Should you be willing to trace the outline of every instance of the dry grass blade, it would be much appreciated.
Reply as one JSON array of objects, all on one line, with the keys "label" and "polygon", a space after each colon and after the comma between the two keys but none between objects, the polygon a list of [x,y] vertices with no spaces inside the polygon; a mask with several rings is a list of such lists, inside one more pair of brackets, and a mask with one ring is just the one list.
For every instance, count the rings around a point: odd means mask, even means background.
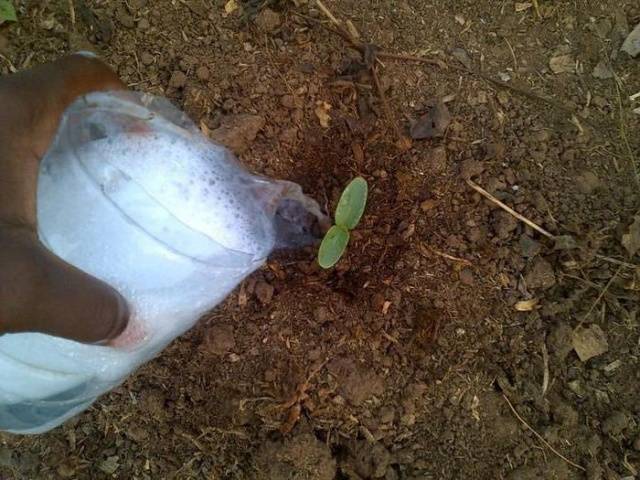
[{"label": "dry grass blade", "polygon": [[548,448],[556,455],[570,465],[582,471],[586,472],[586,469],[580,465],[577,464],[567,458],[559,452],[552,446],[537,432],[520,416],[506,395],[502,394],[505,400],[513,413],[520,422],[529,430]]},{"label": "dry grass blade", "polygon": [[619,260],[606,256],[601,255],[596,253],[595,257],[606,262],[632,269],[635,269],[640,268],[640,266]]},{"label": "dry grass blade", "polygon": [[474,182],[468,178],[467,184],[472,188],[489,200],[494,203],[513,216],[524,223],[548,238],[553,239],[556,237],[549,232],[517,212],[499,200]]},{"label": "dry grass blade", "polygon": [[540,9],[538,0],[532,0],[533,5],[538,19],[542,19],[541,11]]},{"label": "dry grass blade", "polygon": [[327,18],[338,27],[341,27],[341,24],[329,9],[325,6],[321,0],[316,0],[316,3],[318,7]]},{"label": "dry grass blade", "polygon": [[549,357],[546,345],[546,342],[543,341],[542,346],[543,368],[542,396],[544,397],[548,389],[549,383],[549,376],[550,378],[549,369]]},{"label": "dry grass blade", "polygon": [[605,295],[616,278],[622,269],[624,265],[620,265],[614,274],[602,290],[598,296],[595,301],[591,306],[589,310],[584,316],[579,323],[578,326],[581,326],[588,318],[599,303]]},{"label": "dry grass blade", "polygon": [[[394,131],[397,138],[397,146],[402,150],[406,150],[411,147],[411,140],[403,134],[395,119],[377,72],[376,63],[380,63],[378,56],[378,52],[375,52],[375,61],[373,61],[370,70],[375,86],[382,104],[386,119],[389,124]],[[327,17],[336,28],[331,30],[337,33],[359,50],[366,58],[371,46],[361,42],[350,33],[337,18],[321,0],[316,0],[316,4],[325,17]]]},{"label": "dry grass blade", "polygon": [[68,0],[68,5],[70,17],[71,25],[72,25],[72,29],[75,30],[76,22],[76,16],[74,4],[74,0]]}]

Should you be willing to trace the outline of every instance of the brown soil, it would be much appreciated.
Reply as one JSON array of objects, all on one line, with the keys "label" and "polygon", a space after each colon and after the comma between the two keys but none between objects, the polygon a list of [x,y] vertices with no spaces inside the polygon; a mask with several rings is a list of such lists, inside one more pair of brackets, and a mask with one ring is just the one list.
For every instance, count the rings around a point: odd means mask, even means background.
[{"label": "brown soil", "polygon": [[[22,438],[0,433],[0,478],[244,479],[632,479],[640,470],[640,349],[638,323],[639,258],[630,256],[621,243],[640,208],[638,185],[639,117],[628,99],[640,86],[639,62],[618,51],[625,29],[640,22],[640,8],[636,0],[560,1],[538,0],[542,15],[513,1],[396,0],[392,1],[326,0],[338,18],[351,20],[364,39],[390,51],[438,58],[450,68],[384,58],[380,76],[398,125],[406,131],[434,97],[456,96],[448,105],[453,119],[443,138],[417,141],[404,154],[394,145],[397,139],[366,71],[357,68],[360,57],[341,37],[317,24],[326,21],[310,0],[244,1],[244,10],[225,15],[225,0],[75,0],[76,33],[72,33],[67,1],[18,1],[20,23],[0,29],[0,73],[27,67],[90,43],[133,88],[168,96],[208,132],[234,121],[246,122],[235,147],[250,169],[299,182],[311,194],[332,209],[343,185],[358,173],[371,184],[370,205],[346,257],[334,271],[316,268],[313,251],[278,254],[224,303],[162,355],[80,417],[46,435]],[[465,175],[553,235],[573,235],[575,249],[556,245],[480,196],[463,180]],[[582,362],[572,347],[573,331],[580,323],[603,330],[609,351]],[[596,79],[591,72],[600,60],[609,59],[616,79]],[[552,73],[549,59],[568,54],[570,73]],[[331,104],[329,128],[321,127],[315,109]],[[518,301],[537,299],[531,311],[517,311]],[[483,75],[461,71],[458,58]],[[578,468],[557,456],[531,429]],[[514,90],[486,80],[504,78]],[[506,397],[530,428],[515,416]]]}]

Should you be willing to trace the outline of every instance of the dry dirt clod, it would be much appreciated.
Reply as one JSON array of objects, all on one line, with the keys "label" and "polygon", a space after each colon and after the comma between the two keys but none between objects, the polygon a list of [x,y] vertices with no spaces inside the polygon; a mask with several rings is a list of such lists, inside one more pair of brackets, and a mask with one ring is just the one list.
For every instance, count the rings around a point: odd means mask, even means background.
[{"label": "dry dirt clod", "polygon": [[553,327],[546,340],[549,352],[556,359],[561,362],[565,361],[566,357],[573,349],[573,330],[566,322],[560,322]]},{"label": "dry dirt clod", "polygon": [[472,60],[467,51],[461,48],[455,48],[451,51],[451,55],[457,60],[466,68],[469,70],[472,70],[473,66]]},{"label": "dry dirt clod", "polygon": [[236,345],[233,328],[231,325],[215,325],[207,331],[205,339],[205,346],[208,351],[216,355],[224,355],[234,350]]},{"label": "dry dirt clod", "polygon": [[576,178],[576,183],[578,188],[582,193],[587,195],[592,193],[596,190],[601,187],[602,183],[600,180],[593,172],[588,171],[583,173]]},{"label": "dry dirt clod", "polygon": [[345,358],[332,361],[328,366],[329,371],[335,376],[340,384],[343,395],[353,406],[359,406],[374,395],[379,396],[384,392],[384,380],[373,371],[358,365],[353,361]]},{"label": "dry dirt clod", "polygon": [[209,69],[204,65],[199,66],[196,71],[196,76],[197,76],[199,80],[204,81],[208,80],[210,75]]},{"label": "dry dirt clod", "polygon": [[625,40],[623,44],[621,49],[632,57],[636,57],[640,52],[640,24],[638,24],[632,32],[628,36]]},{"label": "dry dirt clod", "polygon": [[262,305],[268,305],[271,301],[273,297],[275,289],[272,285],[263,280],[261,280],[256,283],[255,290],[255,294],[258,299]]},{"label": "dry dirt clod", "polygon": [[283,95],[280,99],[280,104],[286,108],[291,109],[293,109],[291,110],[302,107],[302,103],[296,96],[288,94],[287,95]]},{"label": "dry dirt clod", "polygon": [[528,288],[535,289],[541,289],[545,290],[550,288],[556,284],[556,279],[554,270],[551,264],[546,260],[542,258],[537,258],[534,262],[531,268],[525,276],[525,281]]},{"label": "dry dirt clod", "polygon": [[640,249],[640,216],[636,216],[633,223],[629,227],[628,233],[624,234],[622,238],[622,244],[628,252],[630,256],[634,256]]},{"label": "dry dirt clod", "polygon": [[612,437],[619,437],[622,433],[629,425],[630,420],[627,414],[621,411],[614,411],[602,424],[602,432]]},{"label": "dry dirt clod", "polygon": [[328,446],[309,433],[304,433],[286,439],[282,442],[265,442],[257,455],[256,464],[259,478],[275,480],[299,479],[310,480],[333,480],[336,474],[337,466]]},{"label": "dry dirt clod", "polygon": [[278,29],[281,26],[282,22],[281,16],[276,12],[268,8],[263,8],[257,16],[255,20],[256,25],[261,32],[266,33],[271,33]]},{"label": "dry dirt clod", "polygon": [[477,160],[469,159],[462,162],[460,172],[463,179],[470,179],[479,175],[483,173],[485,169],[485,165],[481,162]]},{"label": "dry dirt clod", "polygon": [[412,139],[417,140],[435,138],[443,136],[452,119],[451,115],[445,103],[439,98],[426,114],[421,117],[411,126],[410,133]]},{"label": "dry dirt clod", "polygon": [[177,89],[183,88],[187,82],[187,76],[181,71],[174,71],[169,81],[169,87]]},{"label": "dry dirt clod", "polygon": [[431,211],[436,207],[438,203],[437,200],[433,199],[428,199],[424,201],[420,204],[420,206],[421,210],[426,213]]},{"label": "dry dirt clod", "polygon": [[501,210],[494,213],[494,228],[496,235],[500,239],[505,240],[509,238],[511,235],[517,228],[519,224],[518,220],[508,213]]},{"label": "dry dirt clod", "polygon": [[459,276],[461,282],[466,285],[471,286],[475,283],[475,280],[474,275],[472,270],[468,268],[465,268],[460,271]]},{"label": "dry dirt clod", "polygon": [[236,115],[230,115],[223,117],[220,127],[210,132],[210,137],[216,141],[227,147],[237,154],[241,154],[248,150],[251,144],[255,139],[258,133],[265,126],[265,119],[261,116],[249,114],[240,114]]},{"label": "dry dirt clod", "polygon": [[148,66],[154,63],[154,59],[153,55],[148,52],[143,52],[140,57],[140,59],[143,65]]},{"label": "dry dirt clod", "polygon": [[552,72],[556,74],[569,73],[575,73],[576,67],[576,61],[572,56],[568,54],[560,55],[551,58],[549,62],[549,66]]},{"label": "dry dirt clod", "polygon": [[542,245],[527,235],[521,235],[519,243],[520,251],[522,256],[528,258],[533,258],[537,256],[540,252],[542,248]]},{"label": "dry dirt clod", "polygon": [[592,74],[594,78],[606,80],[606,79],[610,79],[614,77],[614,73],[610,64],[607,60],[600,60],[593,70]]},{"label": "dry dirt clod", "polygon": [[131,28],[135,27],[135,23],[134,18],[130,15],[123,9],[118,9],[116,16],[117,19],[120,24],[127,28]]},{"label": "dry dirt clod", "polygon": [[608,343],[606,335],[598,325],[594,324],[587,327],[578,326],[575,330],[574,328],[572,340],[573,346],[581,361],[585,362],[592,358],[603,354],[608,351]]}]

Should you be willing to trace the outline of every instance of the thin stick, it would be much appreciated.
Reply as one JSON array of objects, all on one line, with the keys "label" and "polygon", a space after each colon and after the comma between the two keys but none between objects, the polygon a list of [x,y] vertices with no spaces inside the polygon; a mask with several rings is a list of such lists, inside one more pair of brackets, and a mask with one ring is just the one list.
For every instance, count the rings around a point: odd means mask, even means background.
[{"label": "thin stick", "polygon": [[515,52],[510,43],[506,37],[503,37],[503,38],[507,45],[511,53],[514,64],[514,71],[517,71],[518,67],[517,56],[516,58]]},{"label": "thin stick", "polygon": [[538,0],[532,0],[533,5],[537,15],[539,19],[542,19],[542,17],[539,5]]},{"label": "thin stick", "polygon": [[68,0],[69,9],[71,25],[75,31],[76,20],[76,17],[74,5],[74,1],[72,0]]},{"label": "thin stick", "polygon": [[621,265],[614,274],[605,286],[595,301],[591,306],[589,310],[581,320],[578,325],[579,327],[584,323],[607,292],[609,288],[617,277],[623,266]]},{"label": "thin stick", "polygon": [[468,185],[486,198],[491,201],[516,218],[529,226],[543,235],[551,239],[555,239],[555,236],[549,232],[517,212],[496,198],[488,192],[474,182],[468,178],[467,183]]},{"label": "thin stick", "polygon": [[416,56],[410,55],[392,53],[392,52],[381,51],[376,53],[379,57],[391,59],[396,60],[401,60],[436,65],[442,68],[448,68],[445,62],[441,60],[424,58]]},{"label": "thin stick", "polygon": [[[383,106],[383,109],[388,122],[393,129],[398,140],[398,146],[401,147],[407,142],[395,120],[389,103],[378,76],[375,63],[371,67],[371,72],[374,83]],[[323,3],[322,0],[316,0],[316,4],[321,11],[336,27],[335,31],[353,45],[357,49],[364,54],[367,45],[354,38],[348,30],[343,27],[341,23]],[[376,54],[376,62],[380,62]]]},{"label": "thin stick", "polygon": [[542,396],[544,397],[548,389],[549,383],[549,357],[545,341],[542,341],[543,371]]},{"label": "thin stick", "polygon": [[425,246],[425,249],[431,252],[436,255],[444,258],[450,260],[461,263],[468,266],[473,266],[473,264],[469,261],[465,259],[457,257],[454,256],[443,252],[441,252],[431,247]]},{"label": "thin stick", "polygon": [[375,85],[382,103],[385,115],[389,124],[393,129],[398,140],[398,142],[402,142],[404,140],[404,136],[401,131],[397,123],[394,118],[392,111],[378,76],[376,68],[374,64],[371,68],[372,76]]},{"label": "thin stick", "polygon": [[338,20],[332,13],[323,3],[321,0],[316,0],[317,5],[325,16],[330,19],[332,23],[334,23],[336,26],[341,27],[341,23]]},{"label": "thin stick", "polygon": [[560,453],[552,446],[538,433],[520,416],[508,398],[505,394],[502,395],[513,413],[520,422],[529,430],[548,448],[556,455],[570,465],[582,471],[586,471],[585,468],[573,462],[564,456]]},{"label": "thin stick", "polygon": [[598,254],[596,254],[595,257],[601,260],[614,264],[626,267],[626,268],[635,269],[640,268],[640,266],[636,265],[626,262],[609,257]]}]

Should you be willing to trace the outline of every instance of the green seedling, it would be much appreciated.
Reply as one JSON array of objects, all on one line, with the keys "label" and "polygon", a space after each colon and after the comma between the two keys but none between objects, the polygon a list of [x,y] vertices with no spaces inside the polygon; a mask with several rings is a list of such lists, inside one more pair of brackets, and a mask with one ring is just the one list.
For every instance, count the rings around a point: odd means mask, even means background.
[{"label": "green seedling", "polygon": [[15,9],[12,4],[11,0],[0,0],[0,24],[7,22],[17,22],[17,17]]},{"label": "green seedling", "polygon": [[328,269],[334,266],[340,259],[346,250],[350,237],[350,231],[354,229],[359,223],[364,212],[367,201],[368,191],[368,185],[365,179],[361,177],[357,177],[349,183],[342,194],[335,212],[335,224],[326,234],[321,244],[318,254],[318,259],[319,265],[323,268]]}]

